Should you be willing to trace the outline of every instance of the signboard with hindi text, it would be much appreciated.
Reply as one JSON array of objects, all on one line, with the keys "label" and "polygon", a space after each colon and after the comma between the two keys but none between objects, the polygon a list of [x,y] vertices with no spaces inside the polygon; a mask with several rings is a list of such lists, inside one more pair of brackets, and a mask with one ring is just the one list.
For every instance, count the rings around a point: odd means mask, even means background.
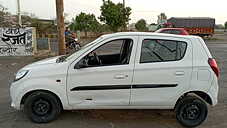
[{"label": "signboard with hindi text", "polygon": [[0,56],[29,56],[33,55],[33,47],[34,39],[33,32],[33,28],[0,28]]}]

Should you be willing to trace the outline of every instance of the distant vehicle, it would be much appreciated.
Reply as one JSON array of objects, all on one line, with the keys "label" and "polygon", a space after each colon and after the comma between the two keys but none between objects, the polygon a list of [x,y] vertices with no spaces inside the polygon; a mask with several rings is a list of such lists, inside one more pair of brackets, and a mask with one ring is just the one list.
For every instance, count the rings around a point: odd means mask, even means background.
[{"label": "distant vehicle", "polygon": [[200,17],[190,17],[186,18],[182,17],[176,18],[178,17],[173,17],[167,20],[168,25],[169,24],[171,24],[172,27],[177,28],[183,28],[191,35],[197,35],[202,37],[207,36],[213,36],[214,32],[215,23],[215,19],[214,18]]},{"label": "distant vehicle", "polygon": [[23,108],[24,111],[31,120],[37,123],[46,123],[56,119],[62,110],[85,109],[175,109],[177,120],[183,125],[189,127],[194,127],[199,125],[206,119],[208,112],[207,104],[214,106],[218,103],[218,85],[219,69],[216,62],[212,57],[205,43],[202,38],[195,36],[185,36],[155,33],[128,32],[130,33],[117,33],[102,36],[91,43],[86,45],[70,56],[60,56],[36,62],[24,67],[17,72],[15,79],[10,88],[11,106],[17,109]]},{"label": "distant vehicle", "polygon": [[69,46],[66,47],[72,50],[78,51],[81,47],[80,43],[79,43],[77,38],[73,39],[75,40],[71,40],[73,41],[68,43]]},{"label": "distant vehicle", "polygon": [[158,30],[157,29],[156,33],[166,33],[171,34],[184,35],[189,35],[189,33],[183,28],[162,28]]}]

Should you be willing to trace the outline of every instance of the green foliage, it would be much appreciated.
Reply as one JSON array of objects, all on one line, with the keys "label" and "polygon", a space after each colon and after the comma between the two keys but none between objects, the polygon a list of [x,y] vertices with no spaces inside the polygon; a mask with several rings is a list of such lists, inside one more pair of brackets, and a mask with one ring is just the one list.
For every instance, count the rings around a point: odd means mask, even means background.
[{"label": "green foliage", "polygon": [[139,20],[135,25],[135,26],[138,31],[148,31],[148,29],[146,25],[147,25],[146,21],[143,19]]},{"label": "green foliage", "polygon": [[103,5],[101,7],[101,16],[99,18],[100,20],[109,26],[110,30],[117,32],[120,28],[125,28],[127,25],[130,19],[131,9],[130,7],[124,7],[123,4],[120,3],[116,4],[114,3],[110,0],[106,1],[103,1]]},{"label": "green foliage", "polygon": [[31,23],[33,18],[27,15],[23,15],[21,16],[22,22],[23,24],[27,24]]},{"label": "green foliage", "polygon": [[91,30],[94,29],[94,25],[95,27],[98,23],[94,15],[93,14],[79,13],[81,14],[77,15],[75,19],[73,19],[73,22],[71,26],[72,29],[75,30],[85,31],[86,32]]},{"label": "green foliage", "polygon": [[73,19],[73,23],[71,24],[70,24],[69,28],[70,26],[71,30],[77,31],[78,30],[86,32],[90,31],[94,32],[98,32],[99,30],[99,28],[101,25],[97,20],[95,16],[96,15],[91,14],[87,14],[82,12],[83,13],[79,13],[81,14],[77,15],[75,19]]},{"label": "green foliage", "polygon": [[225,25],[225,29],[227,29],[227,22],[226,20],[224,27]]},{"label": "green foliage", "polygon": [[8,12],[7,13],[7,9],[3,6],[0,4],[0,27],[12,27],[12,24],[10,20],[8,20],[6,19],[12,15]]},{"label": "green foliage", "polygon": [[167,17],[165,13],[161,13],[160,16],[162,19],[167,19]]},{"label": "green foliage", "polygon": [[223,24],[216,24],[215,27],[215,29],[224,29],[225,28]]}]

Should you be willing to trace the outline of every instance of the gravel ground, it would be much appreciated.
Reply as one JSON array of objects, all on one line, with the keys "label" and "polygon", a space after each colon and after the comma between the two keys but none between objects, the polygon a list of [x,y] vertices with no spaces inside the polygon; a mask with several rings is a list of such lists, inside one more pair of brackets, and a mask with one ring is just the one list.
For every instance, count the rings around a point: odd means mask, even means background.
[{"label": "gravel ground", "polygon": [[[23,113],[24,112],[14,110],[10,107],[10,103],[9,90],[10,82],[13,78],[13,74],[19,69],[25,65],[36,60],[30,57],[0,57],[0,121],[0,128],[60,128],[64,127],[71,128],[131,128],[145,128],[149,127],[160,128],[181,128],[182,126],[178,124],[175,118],[173,111],[169,110],[94,110],[72,111],[67,111],[63,112],[57,120],[53,122],[46,124],[35,124],[29,121]],[[220,40],[210,40],[206,41],[209,48],[214,56],[217,60],[221,69],[221,77],[219,82],[220,84],[219,103],[217,106],[209,108],[209,112],[208,119],[198,128],[226,128],[227,126],[226,115],[227,117],[227,52],[227,35],[217,35],[216,38],[220,38]]]}]

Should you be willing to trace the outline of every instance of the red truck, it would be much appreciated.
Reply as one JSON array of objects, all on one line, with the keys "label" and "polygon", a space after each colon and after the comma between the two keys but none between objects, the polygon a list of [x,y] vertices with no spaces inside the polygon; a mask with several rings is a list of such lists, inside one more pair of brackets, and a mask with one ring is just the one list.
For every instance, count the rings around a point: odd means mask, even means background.
[{"label": "red truck", "polygon": [[183,28],[191,35],[196,35],[204,37],[205,36],[213,36],[214,32],[215,23],[215,19],[214,18],[202,17],[186,17],[188,18],[180,17],[173,17],[169,19],[168,18],[167,23],[170,25],[175,28]]}]

